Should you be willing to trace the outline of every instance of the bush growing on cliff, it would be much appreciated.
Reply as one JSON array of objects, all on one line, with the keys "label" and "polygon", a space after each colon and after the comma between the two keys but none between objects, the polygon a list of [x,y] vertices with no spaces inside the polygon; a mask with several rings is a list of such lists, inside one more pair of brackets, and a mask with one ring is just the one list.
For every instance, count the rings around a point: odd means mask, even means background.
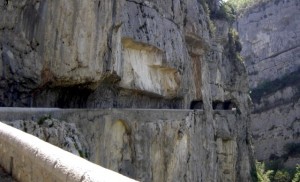
[{"label": "bush growing on cliff", "polygon": [[270,176],[272,175],[273,171],[274,170],[266,170],[265,165],[263,162],[256,162],[256,167],[258,182],[270,182]]},{"label": "bush growing on cliff", "polygon": [[300,182],[300,165],[297,165],[295,174],[293,180],[292,178],[292,182]]},{"label": "bush growing on cliff", "polygon": [[237,31],[234,29],[230,29],[228,35],[228,42],[226,46],[226,47],[228,50],[228,58],[234,60],[239,61],[243,61],[239,53],[241,52],[242,48],[242,46],[239,40],[239,36]]},{"label": "bush growing on cliff", "polygon": [[231,23],[233,23],[235,21],[236,17],[236,13],[233,6],[231,4],[224,2],[220,4],[220,6],[218,11],[212,12],[211,13],[211,18],[214,19],[218,19],[225,20]]},{"label": "bush growing on cliff", "polygon": [[288,172],[285,170],[277,170],[275,174],[272,181],[277,182],[289,182],[291,180],[291,176],[290,176],[289,172]]},{"label": "bush growing on cliff", "polygon": [[[297,165],[296,169],[292,168],[288,168],[284,167],[283,162],[281,158],[280,158],[269,161],[265,164],[262,162],[257,162],[256,164],[257,176],[258,180],[256,181],[261,181],[266,182],[263,180],[274,182],[300,182],[300,165]],[[268,176],[267,174],[268,172]]]},{"label": "bush growing on cliff", "polygon": [[238,11],[242,10],[240,9],[245,9],[250,7],[258,3],[266,1],[267,0],[229,0],[226,2],[230,4]]}]

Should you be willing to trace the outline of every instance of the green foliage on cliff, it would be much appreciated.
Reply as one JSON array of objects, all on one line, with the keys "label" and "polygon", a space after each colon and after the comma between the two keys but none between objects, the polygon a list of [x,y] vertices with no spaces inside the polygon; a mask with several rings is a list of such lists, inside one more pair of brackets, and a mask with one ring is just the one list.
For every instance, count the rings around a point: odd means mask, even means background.
[{"label": "green foliage on cliff", "polygon": [[239,36],[237,31],[236,30],[231,28],[229,31],[228,36],[228,41],[226,47],[228,55],[227,55],[229,59],[239,61],[243,61],[240,55],[241,49],[242,51],[242,46],[239,40]]},{"label": "green foliage on cliff", "polygon": [[224,2],[222,2],[218,10],[213,12],[212,11],[210,15],[212,19],[219,19],[227,21],[231,23],[233,23],[235,21],[236,17],[236,13],[234,8],[230,3]]},{"label": "green foliage on cliff", "polygon": [[[272,160],[266,163],[262,162],[256,162],[257,180],[253,180],[255,181],[262,182],[300,182],[300,165],[297,165],[296,169],[294,168],[285,168],[281,160],[282,159],[274,159],[276,160]],[[282,164],[277,164],[277,163],[281,163]]]},{"label": "green foliage on cliff", "polygon": [[284,170],[277,170],[275,174],[272,181],[277,182],[289,182],[291,179],[291,177],[288,171]]},{"label": "green foliage on cliff", "polygon": [[292,178],[292,182],[300,182],[300,165],[297,165],[295,174],[293,180]]},{"label": "green foliage on cliff", "polygon": [[263,1],[264,0],[228,0],[227,3],[231,4],[235,9],[239,11],[239,10],[248,8],[254,5],[255,4],[256,4]]},{"label": "green foliage on cliff", "polygon": [[[256,5],[261,5],[259,4],[265,3],[269,1],[272,1],[270,0],[228,0],[227,3],[234,7],[237,12],[242,12],[242,11],[252,7]],[[282,0],[272,0],[276,3],[274,4],[277,4]]]},{"label": "green foliage on cliff", "polygon": [[270,182],[270,177],[273,172],[273,170],[266,170],[265,164],[262,162],[256,162],[256,166],[257,176],[258,182]]},{"label": "green foliage on cliff", "polygon": [[199,0],[205,14],[208,15],[209,15],[208,22],[208,26],[210,34],[210,35],[214,35],[215,31],[216,31],[216,27],[213,20],[217,20],[216,19],[220,20],[224,20],[232,24],[236,19],[236,13],[232,5],[228,3],[224,2],[223,1],[219,7],[219,8],[214,7],[211,0]]}]

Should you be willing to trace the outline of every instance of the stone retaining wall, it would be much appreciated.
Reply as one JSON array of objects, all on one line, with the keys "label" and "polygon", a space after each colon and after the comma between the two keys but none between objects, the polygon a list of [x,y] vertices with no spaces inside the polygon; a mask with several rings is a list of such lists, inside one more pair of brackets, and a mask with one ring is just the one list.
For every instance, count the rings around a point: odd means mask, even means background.
[{"label": "stone retaining wall", "polygon": [[[203,110],[133,109],[69,109],[47,108],[0,108],[0,120],[8,124],[34,135],[43,134],[45,141],[53,142],[64,148],[70,139],[80,156],[86,157],[89,161],[139,181],[151,181],[155,182],[166,181],[250,181],[248,174],[250,170],[249,155],[245,138],[245,131],[242,127],[241,121],[246,121],[237,110],[215,110],[210,114]],[[48,169],[52,178],[61,173],[67,178],[69,172],[64,168],[55,170],[55,160]],[[26,156],[24,160],[38,161],[42,167],[46,161],[41,157],[37,159]],[[35,171],[38,166],[33,166],[30,170],[38,174],[43,174],[44,169]],[[48,148],[45,152],[56,159],[54,154]],[[25,142],[29,140],[31,145],[37,143],[24,138]],[[64,159],[66,164],[74,158]],[[35,156],[40,154],[34,151],[30,153]],[[6,162],[9,170],[10,158]],[[79,173],[82,168],[78,167]]]},{"label": "stone retaining wall", "polygon": [[21,182],[38,182],[42,181],[47,182],[57,181],[68,182],[80,182],[125,181],[135,181],[117,173],[101,167],[52,145],[37,138],[0,122],[0,166],[3,166],[6,171],[12,174],[12,176]]}]

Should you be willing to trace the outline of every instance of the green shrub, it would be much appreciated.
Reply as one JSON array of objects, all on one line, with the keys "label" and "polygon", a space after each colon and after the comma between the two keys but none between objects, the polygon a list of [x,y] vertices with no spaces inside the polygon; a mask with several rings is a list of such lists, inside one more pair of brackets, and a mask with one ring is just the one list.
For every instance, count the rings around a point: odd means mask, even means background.
[{"label": "green shrub", "polygon": [[295,174],[293,180],[292,178],[292,182],[300,182],[300,165],[297,165]]},{"label": "green shrub", "polygon": [[255,5],[256,4],[263,2],[265,2],[268,0],[228,0],[227,3],[231,4],[237,11],[241,11],[242,9],[246,9]]},{"label": "green shrub", "polygon": [[228,41],[225,48],[227,49],[227,56],[229,59],[242,62],[243,61],[242,57],[241,57],[239,52],[242,50],[242,46],[239,40],[239,36],[237,31],[235,29],[231,28],[228,33]]},{"label": "green shrub", "polygon": [[290,176],[289,172],[288,172],[284,170],[280,170],[276,171],[276,172],[273,178],[273,180],[275,182],[289,182],[291,180],[291,176]]},{"label": "green shrub", "polygon": [[272,175],[273,171],[274,170],[266,170],[265,165],[263,162],[257,162],[256,160],[256,166],[257,176],[258,182],[270,182],[270,175]]},{"label": "green shrub", "polygon": [[218,11],[212,12],[211,13],[211,18],[214,19],[218,19],[225,20],[231,23],[233,23],[235,21],[236,17],[236,13],[232,5],[228,3],[224,2],[223,2],[220,7]]}]

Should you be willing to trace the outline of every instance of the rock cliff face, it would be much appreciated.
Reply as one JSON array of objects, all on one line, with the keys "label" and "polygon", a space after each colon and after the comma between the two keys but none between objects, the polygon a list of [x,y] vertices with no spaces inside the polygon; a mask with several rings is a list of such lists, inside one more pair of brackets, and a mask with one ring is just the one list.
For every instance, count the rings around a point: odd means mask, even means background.
[{"label": "rock cliff face", "polygon": [[[226,44],[229,25],[221,21],[217,24],[224,24],[214,36],[213,24],[204,8],[205,1],[144,1],[101,1],[75,2],[28,1],[16,2],[10,1],[1,1],[0,45],[1,49],[1,90],[0,105],[7,106],[96,107],[101,108],[118,107],[173,108],[188,108],[193,100],[202,101],[204,96],[209,99],[208,88],[212,84],[215,98],[219,100],[233,99],[229,92],[235,90],[246,89],[245,85],[239,86],[245,80],[234,82],[233,79],[239,79],[242,73],[238,75],[230,70],[238,70],[243,71],[243,66],[228,59]],[[217,11],[217,1],[209,3],[212,11]],[[216,41],[225,38],[222,45]]]},{"label": "rock cliff face", "polygon": [[281,158],[287,167],[292,167],[300,161],[295,154],[289,155],[290,151],[286,145],[299,144],[299,133],[300,129],[299,124],[300,112],[299,108],[300,98],[299,76],[300,64],[300,21],[298,17],[300,16],[300,3],[296,0],[285,0],[283,1],[270,1],[256,5],[245,12],[239,17],[238,24],[238,29],[243,47],[242,55],[244,56],[249,77],[249,81],[252,92],[251,96],[254,103],[254,111],[252,115],[252,128],[256,157],[260,160],[273,160]]},{"label": "rock cliff face", "polygon": [[[0,102],[1,106],[101,108],[148,108],[189,109],[205,109],[201,117],[189,116],[187,127],[184,119],[174,123],[167,119],[162,119],[154,114],[148,117],[156,122],[150,123],[141,119],[142,122],[129,122],[132,136],[128,137],[127,125],[117,119],[102,126],[90,126],[82,123],[78,126],[88,137],[87,142],[91,142],[93,137],[88,135],[88,131],[96,127],[105,137],[98,141],[97,148],[92,150],[96,156],[89,158],[121,173],[123,169],[131,176],[144,181],[171,181],[178,179],[193,181],[250,181],[250,169],[252,159],[248,133],[250,117],[249,112],[250,103],[246,71],[242,62],[237,59],[236,52],[237,37],[231,27],[225,20],[210,20],[208,7],[213,12],[218,10],[218,1],[190,0],[145,1],[140,0],[54,1],[24,0],[20,2],[1,0],[0,5],[0,45],[1,49],[0,66],[1,79],[0,84]],[[213,109],[230,110],[236,108],[235,115],[214,115]],[[137,145],[134,151],[122,148],[123,154],[113,153],[126,145]],[[125,161],[111,165],[107,159],[115,160],[114,156]],[[183,159],[191,162],[186,166],[179,166]],[[183,127],[184,132],[177,132],[178,127]],[[100,153],[103,146],[107,147],[107,151]],[[148,133],[152,140],[148,143]],[[155,167],[163,165],[163,169]],[[19,121],[24,124],[30,122]],[[110,130],[117,131],[112,134]],[[111,141],[106,143],[108,137]],[[151,161],[156,164],[151,166]],[[51,129],[45,133],[51,133]]]},{"label": "rock cliff face", "polygon": [[248,73],[249,74],[250,88],[254,88],[267,81],[272,81],[292,72],[297,71],[300,64],[299,60],[300,40],[299,36],[300,21],[297,17],[299,16],[299,2],[295,0],[285,0],[281,1],[276,1],[259,4],[245,12],[238,20],[238,30],[241,36],[241,40],[243,47],[241,54],[245,57]]},{"label": "rock cliff face", "polygon": [[100,110],[80,110],[70,109],[66,110],[56,109],[27,109],[8,109],[0,111],[0,118],[8,124],[39,137],[49,142],[107,168],[111,169],[135,179],[143,181],[250,181],[250,160],[249,150],[241,137],[240,130],[242,118],[236,111],[216,111],[212,112],[213,122],[209,121],[204,111],[182,110],[141,110],[122,109]]}]

